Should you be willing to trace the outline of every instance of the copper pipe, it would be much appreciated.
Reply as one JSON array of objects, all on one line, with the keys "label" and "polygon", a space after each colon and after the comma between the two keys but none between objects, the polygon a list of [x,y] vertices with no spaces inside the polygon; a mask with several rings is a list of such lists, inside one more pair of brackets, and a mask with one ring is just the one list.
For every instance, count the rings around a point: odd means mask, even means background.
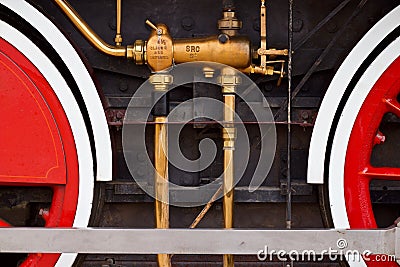
[{"label": "copper pipe", "polygon": [[117,0],[116,5],[117,10],[116,11],[116,33],[115,42],[117,46],[121,46],[122,42],[121,27],[121,19],[122,7],[121,1],[123,0]]},{"label": "copper pipe", "polygon": [[[159,116],[155,118],[155,141],[155,167],[156,171],[155,176],[155,210],[156,228],[164,229],[169,228],[169,196],[168,177],[167,140],[166,117]],[[164,254],[158,254],[157,258],[158,262],[158,266],[163,267],[171,267],[170,255]]]},{"label": "copper pipe", "polygon": [[97,35],[79,15],[69,3],[63,0],[53,0],[63,12],[70,20],[74,25],[89,42],[96,48],[102,52],[109,55],[125,57],[126,55],[126,47],[120,47],[111,45],[107,43]]}]

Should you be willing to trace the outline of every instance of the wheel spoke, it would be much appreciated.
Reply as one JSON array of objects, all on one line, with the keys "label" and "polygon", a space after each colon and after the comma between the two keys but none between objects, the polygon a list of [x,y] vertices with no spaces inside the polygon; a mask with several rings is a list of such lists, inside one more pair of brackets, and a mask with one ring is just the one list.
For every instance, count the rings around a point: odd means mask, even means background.
[{"label": "wheel spoke", "polygon": [[386,180],[400,180],[400,168],[384,167],[368,167],[363,170],[360,174],[364,175],[369,178],[371,179]]},{"label": "wheel spoke", "polygon": [[384,101],[387,105],[389,109],[389,111],[396,115],[396,116],[400,118],[400,105],[396,100],[392,99],[384,99]]}]

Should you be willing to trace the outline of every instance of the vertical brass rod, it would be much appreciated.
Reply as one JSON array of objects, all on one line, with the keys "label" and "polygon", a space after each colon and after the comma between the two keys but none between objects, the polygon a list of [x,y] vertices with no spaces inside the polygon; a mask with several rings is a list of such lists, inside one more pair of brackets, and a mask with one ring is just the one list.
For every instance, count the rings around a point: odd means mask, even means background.
[{"label": "vertical brass rod", "polygon": [[[224,228],[228,229],[233,228],[233,220],[234,198],[234,164],[233,160],[234,144],[234,125],[229,123],[234,121],[235,99],[235,94],[224,94],[224,119],[225,125],[223,137],[224,139],[224,191],[223,206],[224,224]],[[234,259],[233,255],[227,255],[229,254],[223,256],[223,267],[234,267]]]},{"label": "vertical brass rod", "polygon": [[116,5],[116,33],[115,42],[117,46],[121,46],[122,42],[121,27],[121,20],[122,6],[121,1],[123,0],[117,0]]},{"label": "vertical brass rod", "polygon": [[[167,142],[167,132],[166,125],[167,117],[160,116],[155,118],[155,141],[155,167],[156,171],[155,176],[155,210],[156,228],[163,228],[161,229],[169,228],[169,198],[168,175],[168,162],[167,155],[168,151]],[[157,258],[158,266],[163,267],[171,267],[170,256],[166,254],[158,254]]]},{"label": "vertical brass rod", "polygon": [[[263,49],[267,49],[267,21],[266,17],[267,15],[265,1],[267,0],[261,0],[260,20],[260,31],[261,43],[260,47]],[[264,56],[261,56],[261,66],[263,69],[266,65],[267,58],[266,55],[262,55]]]}]

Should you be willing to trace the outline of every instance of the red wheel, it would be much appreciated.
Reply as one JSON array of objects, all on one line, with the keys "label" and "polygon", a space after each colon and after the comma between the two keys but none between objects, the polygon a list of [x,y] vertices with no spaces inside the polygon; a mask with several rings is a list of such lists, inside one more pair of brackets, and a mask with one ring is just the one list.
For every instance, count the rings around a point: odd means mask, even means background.
[{"label": "red wheel", "polygon": [[400,119],[400,104],[397,100],[397,97],[400,92],[400,58],[398,58],[383,74],[368,95],[359,112],[354,126],[351,133],[350,140],[347,151],[345,169],[345,193],[346,205],[350,225],[355,228],[375,228],[377,227],[370,199],[370,194],[369,189],[370,183],[373,179],[394,180],[400,180],[400,168],[388,167],[376,167],[372,166],[371,161],[372,150],[375,145],[379,145],[385,138],[380,131],[379,127],[385,114],[393,113]]},{"label": "red wheel", "polygon": [[[308,181],[314,183],[327,183],[327,187],[321,186],[323,211],[330,210],[326,213],[325,220],[329,223],[330,215],[335,228],[361,228],[366,229],[377,228],[376,220],[371,201],[370,184],[372,180],[400,180],[400,165],[391,161],[389,156],[398,156],[398,152],[383,145],[386,133],[389,141],[393,136],[393,129],[400,126],[396,123],[392,123],[390,132],[383,127],[387,121],[386,113],[391,113],[400,118],[400,105],[398,101],[400,90],[400,58],[400,26],[398,18],[400,14],[400,7],[397,7],[387,15],[372,28],[355,47],[343,63],[333,79],[321,105],[310,145],[308,165]],[[399,266],[389,256],[375,255],[363,261],[356,257],[347,259],[350,266],[386,266]],[[384,151],[380,153],[379,163],[376,159],[376,151]],[[396,215],[390,220],[395,221]],[[397,144],[396,140],[392,143]]]},{"label": "red wheel", "polygon": [[[35,226],[60,227],[87,227],[93,207],[94,213],[101,207],[101,201],[92,207],[94,194],[99,195],[103,187],[94,185],[94,181],[109,181],[112,177],[112,154],[109,131],[99,94],[88,69],[75,49],[59,29],[44,15],[24,0],[1,1],[0,20],[0,36],[3,40],[0,46],[2,68],[0,72],[3,88],[8,94],[3,93],[0,99],[2,127],[7,124],[8,130],[0,133],[0,172],[0,185],[6,185],[1,192],[16,194],[16,206],[21,199],[30,206],[27,214],[14,222],[13,208],[3,214],[4,218],[18,225]],[[31,255],[21,264],[27,266],[72,266],[78,253],[68,253],[59,255]],[[40,196],[40,204],[34,199],[31,203],[27,197],[32,195]],[[10,258],[16,263],[19,259],[13,253]],[[36,218],[39,213],[45,221]],[[96,223],[96,217],[92,217],[92,223]],[[7,97],[3,99],[3,95],[15,97]]]},{"label": "red wheel", "polygon": [[[112,176],[112,155],[110,139],[107,123],[97,89],[88,70],[76,50],[57,27],[45,16],[24,0],[1,1],[0,20],[0,49],[2,66],[0,73],[2,84],[0,101],[2,126],[0,137],[0,185],[6,185],[1,192],[16,194],[16,206],[20,203],[19,198],[30,205],[22,210],[27,216],[13,216],[13,209],[5,208],[4,218],[20,226],[73,227],[87,227],[93,207],[95,213],[101,206],[101,202],[92,207],[94,193],[98,196],[101,186],[94,186],[94,181],[110,181]],[[10,260],[9,266],[15,266],[21,257],[23,266],[72,266],[78,253],[57,254],[34,254],[25,259],[23,255],[3,255],[5,260]],[[40,196],[40,203],[27,199],[32,195]],[[3,125],[7,125],[7,131],[3,131]],[[39,213],[44,220],[37,219]],[[96,223],[94,216],[91,223]]]},{"label": "red wheel", "polygon": [[[71,227],[74,221],[77,206],[79,179],[77,153],[75,147],[74,138],[66,115],[55,93],[44,77],[32,63],[15,48],[4,40],[0,38],[0,82],[2,86],[0,90],[0,120],[3,126],[0,132],[0,184],[10,186],[46,186],[52,188],[53,194],[51,205],[49,211],[41,211],[47,227]],[[59,254],[30,254],[21,266],[53,266],[57,261]]]},{"label": "red wheel", "polygon": [[[344,178],[346,207],[348,215],[349,223],[352,228],[376,228],[377,226],[370,198],[370,182],[375,179],[390,180],[400,180],[400,168],[396,168],[392,166],[380,167],[372,166],[371,159],[373,147],[382,143],[385,141],[385,137],[380,131],[379,127],[385,114],[393,113],[400,119],[400,104],[397,99],[400,92],[400,56],[389,66],[370,91],[359,112],[352,130],[347,150]],[[378,262],[375,256],[367,266],[399,266],[394,262]]]}]

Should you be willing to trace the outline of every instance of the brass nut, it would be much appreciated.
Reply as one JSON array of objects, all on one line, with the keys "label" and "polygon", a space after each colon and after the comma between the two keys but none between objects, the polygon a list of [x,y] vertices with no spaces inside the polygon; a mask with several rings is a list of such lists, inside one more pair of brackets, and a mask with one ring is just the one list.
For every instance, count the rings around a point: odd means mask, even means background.
[{"label": "brass nut", "polygon": [[149,80],[152,85],[153,83],[155,90],[165,91],[169,87],[167,86],[173,83],[173,77],[172,75],[164,74],[155,74],[151,76],[150,76]]},{"label": "brass nut", "polygon": [[218,21],[218,29],[221,30],[238,30],[242,28],[242,22],[235,17],[235,12],[231,11],[228,11],[223,13],[223,17],[222,19]]},{"label": "brass nut", "polygon": [[233,20],[231,19],[227,20],[223,19],[224,20],[219,20],[218,25],[218,29],[221,30],[238,30],[242,28],[242,22],[237,20]]},{"label": "brass nut", "polygon": [[146,61],[146,43],[142,40],[136,40],[134,44],[132,45],[127,46],[127,55],[126,55],[128,59],[131,59],[135,61],[135,64],[139,65],[143,65]]}]

